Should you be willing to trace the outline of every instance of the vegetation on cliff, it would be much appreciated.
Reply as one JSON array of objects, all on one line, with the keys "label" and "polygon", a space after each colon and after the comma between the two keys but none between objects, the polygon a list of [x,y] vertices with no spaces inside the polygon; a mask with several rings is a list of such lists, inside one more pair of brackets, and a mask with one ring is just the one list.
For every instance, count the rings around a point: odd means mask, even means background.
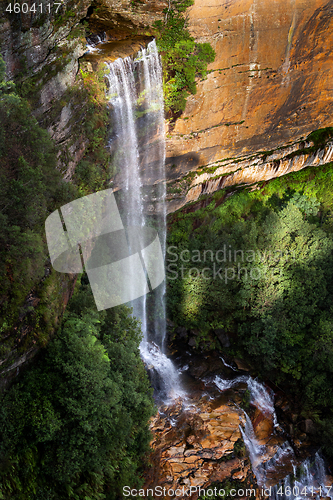
[{"label": "vegetation on cliff", "polygon": [[[82,70],[78,79],[79,83],[66,91],[61,101],[56,103],[48,117],[50,121],[60,113],[60,109],[70,103],[74,110],[70,124],[73,131],[73,141],[79,124],[80,134],[84,134],[85,152],[75,171],[73,183],[65,182],[62,178],[62,174],[57,168],[59,160],[67,165],[71,158],[65,149],[56,148],[47,131],[40,126],[31,111],[31,103],[20,94],[21,90],[14,83],[5,81],[5,62],[0,58],[0,258],[0,270],[2,277],[0,288],[0,354],[4,357],[18,347],[21,354],[34,344],[44,345],[53,331],[64,308],[64,296],[68,295],[69,277],[54,271],[50,265],[45,238],[44,224],[47,217],[52,211],[74,199],[106,187],[109,176],[109,160],[105,147],[108,123],[102,70],[92,74]],[[51,300],[54,307],[48,307]]]},{"label": "vegetation on cliff", "polygon": [[[21,308],[27,295],[41,279],[45,278],[45,266],[48,256],[44,235],[44,222],[50,212],[73,198],[76,189],[62,180],[56,168],[57,157],[54,145],[46,131],[41,128],[33,117],[28,103],[16,93],[14,83],[4,81],[5,71],[4,61],[0,58],[0,272],[2,277],[0,287],[0,331],[3,337],[12,331],[15,323],[23,312]],[[36,324],[37,318],[31,319]]]},{"label": "vegetation on cliff", "polygon": [[321,441],[327,451],[333,454],[333,399],[332,395],[333,313],[333,219],[333,164],[322,167],[314,167],[276,179],[251,192],[243,188],[233,193],[224,191],[215,194],[208,207],[189,214],[179,213],[175,215],[169,236],[168,271],[168,300],[170,317],[175,324],[199,331],[197,346],[206,349],[220,346],[214,331],[225,332],[234,342],[229,352],[248,359],[258,374],[271,380],[295,395],[300,413],[315,420],[320,430]]},{"label": "vegetation on cliff", "polygon": [[86,195],[109,187],[109,180],[113,173],[111,172],[109,155],[106,147],[108,140],[108,128],[109,118],[108,113],[104,79],[104,64],[101,64],[96,72],[85,71],[85,63],[81,63],[79,82],[75,88],[69,90],[70,95],[84,103],[84,111],[83,130],[88,144],[82,159],[75,168],[74,182],[78,187],[80,195]]},{"label": "vegetation on cliff", "polygon": [[66,312],[62,326],[36,364],[32,367],[1,397],[0,408],[0,499],[35,500],[87,499],[94,500],[118,498],[123,485],[140,485],[137,472],[149,442],[148,421],[154,409],[149,382],[139,354],[140,328],[135,319],[129,316],[129,310],[124,306],[97,313],[89,285],[83,284],[72,300]]},{"label": "vegetation on cliff", "polygon": [[[0,395],[0,499],[34,500],[83,499],[97,500],[117,498],[123,485],[139,485],[138,469],[149,442],[148,421],[154,408],[148,379],[139,355],[140,327],[124,306],[97,313],[90,288],[85,281],[71,302],[61,324],[59,319],[64,309],[61,285],[62,274],[50,269],[45,238],[44,223],[49,213],[80,195],[102,186],[105,179],[102,174],[106,159],[100,146],[105,137],[105,109],[97,99],[100,87],[91,76],[83,73],[84,86],[82,93],[87,102],[84,126],[91,140],[84,159],[75,177],[76,185],[64,182],[57,168],[57,151],[47,132],[41,128],[33,117],[28,102],[18,94],[12,82],[5,82],[5,63],[0,58],[0,267],[2,278],[0,289],[0,353],[3,360],[13,351],[24,355],[30,346],[37,343],[47,348],[39,354],[38,362],[27,367],[11,387]],[[85,172],[96,159],[96,170]],[[26,300],[31,295],[38,305]],[[57,335],[48,342],[57,327]]]},{"label": "vegetation on cliff", "polygon": [[209,43],[197,43],[188,31],[185,13],[186,8],[193,4],[195,0],[174,0],[170,2],[170,7],[165,10],[165,21],[156,21],[154,25],[157,29],[156,34],[157,44],[162,56],[163,66],[164,88],[165,110],[175,115],[183,111],[185,108],[187,96],[191,93],[196,94],[196,82],[195,80],[197,76],[205,77],[207,70],[207,64],[213,61],[215,57],[215,52]]}]

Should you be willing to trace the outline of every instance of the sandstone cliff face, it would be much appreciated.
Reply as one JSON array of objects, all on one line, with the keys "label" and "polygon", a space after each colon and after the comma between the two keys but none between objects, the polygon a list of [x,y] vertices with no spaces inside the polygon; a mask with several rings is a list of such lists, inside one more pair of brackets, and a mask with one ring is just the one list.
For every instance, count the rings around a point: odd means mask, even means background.
[{"label": "sandstone cliff face", "polygon": [[301,141],[289,146],[279,148],[274,151],[252,155],[241,156],[236,159],[213,162],[207,169],[199,168],[186,177],[184,170],[184,178],[180,180],[176,177],[180,170],[174,167],[172,174],[175,180],[169,182],[168,199],[168,213],[172,212],[191,202],[197,201],[201,195],[206,195],[227,187],[241,185],[254,185],[261,181],[265,181],[312,166],[318,166],[326,164],[333,160],[333,141],[328,141],[325,146],[316,148],[312,142]]},{"label": "sandstone cliff face", "polygon": [[[216,52],[216,59],[209,67],[208,78],[199,82],[197,94],[188,96],[186,110],[175,123],[167,125],[167,147],[166,174],[169,185],[168,212],[173,212],[189,202],[197,200],[201,194],[209,194],[224,187],[236,184],[252,184],[312,165],[319,165],[331,160],[330,146],[316,155],[310,154],[289,158],[289,153],[301,148],[301,139],[314,130],[331,125],[333,103],[330,93],[333,81],[331,48],[332,44],[332,3],[322,0],[276,0],[272,3],[267,0],[223,1],[197,0],[188,11],[188,23],[191,34],[200,42],[209,42]],[[133,34],[149,35],[149,31],[144,32],[143,27],[147,22],[147,29],[155,19],[163,17],[164,3],[111,3],[101,0],[99,6],[90,17],[90,24],[97,29],[106,29],[108,40],[118,40],[110,50],[116,56],[127,55],[124,43],[119,41],[128,38],[128,28],[133,25]],[[268,150],[278,150],[266,159],[262,154]],[[204,172],[200,167],[208,167],[213,173]]]},{"label": "sandstone cliff face", "polygon": [[[206,79],[198,83],[197,95],[189,96],[185,112],[167,132],[167,176],[169,180],[182,177],[187,173],[220,160],[274,148],[294,141],[314,130],[331,124],[332,104],[331,92],[332,82],[332,3],[324,0],[260,0],[229,1],[197,0],[188,11],[189,32],[199,41],[211,43],[216,53],[216,60],[209,67],[209,73]],[[54,139],[63,148],[67,145],[70,158],[65,177],[70,178],[87,145],[82,137],[71,138],[71,120],[75,114],[75,105],[64,102],[50,122],[49,116],[69,87],[75,83],[79,65],[78,60],[86,50],[82,31],[76,34],[80,19],[87,19],[92,31],[96,33],[107,32],[110,58],[125,55],[138,48],[140,41],[151,35],[150,27],[157,19],[163,19],[163,10],[168,4],[166,0],[155,0],[114,2],[98,0],[92,4],[89,0],[77,2],[66,0],[63,4],[60,18],[52,14],[43,16],[10,15],[2,8],[2,22],[0,26],[0,39],[1,51],[7,64],[8,76],[15,77],[23,73],[23,79],[34,76],[34,85],[41,88],[34,112],[40,122],[44,121]],[[170,204],[170,211],[178,208],[180,204]]]},{"label": "sandstone cliff face", "polygon": [[[17,82],[21,89],[21,94],[30,100],[33,113],[43,127],[47,128],[55,143],[61,147],[61,151],[66,153],[67,162],[59,161],[59,166],[64,172],[65,178],[69,178],[79,160],[82,158],[86,142],[79,134],[74,135],[70,123],[76,113],[73,99],[62,102],[64,95],[75,83],[79,67],[79,59],[86,50],[83,26],[79,23],[87,14],[87,10],[90,4],[90,0],[81,0],[77,2],[70,0],[64,0],[56,13],[56,6],[44,0],[35,5],[36,12],[22,13],[10,13],[5,10],[7,3],[2,3],[0,10],[2,22],[0,26],[0,51],[6,63],[7,78]],[[30,10],[34,2],[30,1],[28,5]],[[53,5],[49,10],[48,5]]]},{"label": "sandstone cliff face", "polygon": [[125,40],[137,35],[143,35],[150,32],[150,28],[154,22],[163,18],[163,11],[168,5],[168,0],[97,0],[93,3],[94,7],[89,18],[89,23],[92,30],[96,32],[101,31],[106,31],[108,40],[120,41]]},{"label": "sandstone cliff face", "polygon": [[[73,82],[78,65],[77,60],[82,53],[82,43],[70,43],[69,36],[80,20],[85,17],[90,4],[90,0],[81,0],[77,3],[70,0],[65,0],[57,12],[55,6],[49,11],[48,6],[49,2],[42,0],[37,7],[35,2],[35,12],[29,10],[28,13],[19,12],[17,13],[6,11],[7,3],[1,3],[0,43],[1,53],[6,63],[6,70],[9,79],[17,77],[21,74],[24,80],[52,65],[56,58],[65,54],[59,48],[66,47],[68,57],[64,66],[58,68],[56,77],[59,81],[61,77],[60,73],[64,73],[64,78],[68,78],[66,83]],[[33,2],[29,1],[27,7],[32,8]],[[47,95],[47,89],[43,88],[43,93]],[[45,97],[40,104],[45,105]],[[72,38],[76,38],[72,33]]]},{"label": "sandstone cliff face", "polygon": [[[19,83],[22,95],[31,101],[33,113],[41,125],[47,129],[59,148],[59,168],[63,171],[65,180],[70,180],[89,143],[89,138],[83,135],[79,125],[84,121],[86,104],[79,93],[82,83],[78,75],[80,65],[79,60],[87,51],[84,26],[81,21],[89,22],[89,29],[94,33],[108,32],[107,38],[111,43],[108,51],[115,54],[113,59],[136,53],[151,37],[147,31],[154,21],[163,17],[162,11],[168,4],[162,0],[142,2],[134,2],[129,0],[122,2],[97,1],[92,8],[90,0],[64,0],[56,13],[56,6],[46,0],[41,0],[37,5],[36,12],[20,13],[11,13],[6,11],[7,3],[0,4],[0,52],[5,60],[8,79],[13,79]],[[78,92],[70,92],[76,84]],[[35,3],[31,0],[28,4],[29,8]]]},{"label": "sandstone cliff face", "polygon": [[192,170],[199,166],[211,164],[219,160],[262,150],[272,149],[305,136],[313,130],[330,125],[332,121],[333,101],[331,92],[333,81],[332,63],[333,21],[333,3],[326,0],[195,0],[195,4],[188,10],[190,31],[198,41],[211,43],[216,52],[216,59],[209,67],[210,72],[205,80],[199,83],[197,94],[188,98],[186,110],[169,133],[167,159],[168,166],[175,165],[183,171]]}]

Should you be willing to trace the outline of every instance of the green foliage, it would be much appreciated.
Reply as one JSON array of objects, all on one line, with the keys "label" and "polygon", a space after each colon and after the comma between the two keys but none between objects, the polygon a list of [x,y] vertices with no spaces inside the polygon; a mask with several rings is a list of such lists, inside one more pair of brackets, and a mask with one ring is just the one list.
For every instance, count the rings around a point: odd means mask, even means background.
[{"label": "green foliage", "polygon": [[137,473],[143,455],[148,449],[149,438],[148,421],[154,410],[151,391],[144,367],[139,356],[140,329],[135,319],[129,316],[129,310],[124,306],[96,313],[90,288],[83,286],[68,308],[61,328],[56,338],[50,343],[37,364],[32,367],[1,397],[0,412],[0,497],[4,499],[31,500],[91,499],[96,500],[117,498],[123,485],[141,485]]},{"label": "green foliage", "polygon": [[236,456],[242,458],[240,457],[244,457],[248,454],[247,453],[246,447],[243,440],[239,438],[236,442],[235,442],[233,451]]},{"label": "green foliage", "polygon": [[241,407],[247,411],[249,410],[250,406],[251,397],[251,393],[250,392],[247,388],[242,397],[241,403]]},{"label": "green foliage", "polygon": [[44,237],[44,222],[50,212],[73,197],[75,192],[74,188],[62,181],[60,174],[56,169],[56,150],[47,132],[40,128],[36,120],[31,114],[29,106],[25,100],[18,96],[12,83],[4,81],[5,74],[3,60],[0,58],[0,271],[2,278],[0,285],[0,327],[6,324],[8,329],[12,326],[20,313],[20,306],[28,293],[44,275],[44,265],[47,258],[47,253]]},{"label": "green foliage", "polygon": [[186,103],[186,99],[189,93],[196,94],[196,84],[195,80],[197,76],[205,77],[207,72],[207,64],[213,61],[215,57],[215,53],[209,43],[196,43],[194,39],[187,30],[186,19],[184,15],[186,8],[194,3],[193,0],[178,1],[171,2],[171,7],[166,10],[166,16],[164,24],[160,21],[155,22],[157,44],[162,55],[164,76],[164,85],[165,107],[166,111],[176,114],[184,110]]},{"label": "green foliage", "polygon": [[314,419],[326,437],[320,441],[333,455],[333,375],[333,305],[333,225],[332,214],[333,164],[315,167],[285,176],[264,184],[261,189],[250,192],[241,188],[221,204],[220,199],[226,196],[226,192],[216,193],[207,207],[189,214],[179,213],[174,216],[168,243],[174,247],[167,253],[168,297],[169,318],[177,325],[195,329],[213,336],[215,328],[223,328],[234,341],[232,349],[251,363],[262,377],[266,377],[293,393],[305,416]]},{"label": "green foliage", "polygon": [[290,202],[298,208],[306,215],[316,215],[318,212],[320,204],[315,197],[308,198],[308,197],[303,195],[299,193],[296,193],[291,197]]},{"label": "green foliage", "polygon": [[324,144],[328,139],[332,138],[333,134],[333,127],[325,127],[327,128],[319,129],[310,133],[307,138],[307,141],[313,141],[315,146],[320,146]]},{"label": "green foliage", "polygon": [[83,158],[76,167],[74,178],[74,182],[78,185],[80,195],[86,195],[108,187],[108,181],[113,172],[110,172],[109,157],[106,146],[108,134],[107,128],[108,120],[104,83],[104,70],[101,66],[98,71],[93,73],[81,71],[81,75],[83,87],[81,91],[81,99],[85,104],[85,116],[83,126],[84,133],[89,140],[89,144],[86,150]]}]

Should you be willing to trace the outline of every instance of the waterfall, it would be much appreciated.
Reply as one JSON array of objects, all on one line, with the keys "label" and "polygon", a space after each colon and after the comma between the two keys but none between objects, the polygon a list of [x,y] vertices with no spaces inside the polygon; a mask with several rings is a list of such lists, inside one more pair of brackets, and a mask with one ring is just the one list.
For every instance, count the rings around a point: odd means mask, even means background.
[{"label": "waterfall", "polygon": [[[163,253],[165,256],[166,234],[165,177],[165,144],[163,95],[162,82],[162,68],[155,41],[151,41],[135,58],[127,57],[107,64],[106,78],[108,86],[107,92],[110,105],[110,119],[111,133],[109,145],[110,153],[110,167],[120,189],[117,200],[125,227],[153,227],[158,231]],[[165,306],[165,281],[156,290],[135,300],[130,304],[133,308],[133,315],[140,319],[143,337],[140,348],[142,358],[146,365],[155,389],[160,399],[164,400],[182,395],[178,373],[172,362],[164,353],[166,329]],[[129,281],[128,287],[135,286]]]},{"label": "waterfall", "polygon": [[271,394],[262,384],[255,380],[251,377],[249,377],[247,382],[248,386],[251,396],[251,403],[255,406],[261,411],[265,414],[272,415],[273,419],[274,426],[277,426],[277,419],[274,406],[274,402]]},{"label": "waterfall", "polygon": [[293,475],[289,475],[284,478],[283,483],[270,488],[270,498],[273,500],[288,500],[300,500],[306,498],[333,498],[333,493],[326,474],[324,460],[317,451],[312,462],[308,457],[298,468],[295,464],[293,467]]},{"label": "waterfall", "polygon": [[233,379],[223,379],[219,376],[217,374],[213,380],[213,382],[221,392],[228,390],[242,383],[247,383],[248,379],[248,376],[240,376]]},{"label": "waterfall", "polygon": [[[293,449],[287,441],[280,445],[271,458],[267,457],[267,447],[259,443],[256,437],[251,420],[247,413],[243,410],[245,418],[245,424],[240,426],[242,437],[248,451],[253,471],[256,477],[258,485],[263,488],[267,488],[265,494],[272,500],[300,500],[306,498],[333,497],[333,487],[330,487],[326,472],[325,462],[318,451],[312,460],[308,458],[301,463],[298,462]],[[263,384],[249,376],[237,376],[233,379],[224,379],[216,375],[213,381],[217,388],[222,392],[242,384],[246,383],[250,394],[250,402],[260,410],[263,414],[271,417],[276,429],[278,424],[272,395]],[[293,474],[284,474],[284,479],[274,486],[269,486],[270,480],[280,470],[284,470],[289,463],[293,470]]]},{"label": "waterfall", "polygon": [[[246,383],[248,387],[250,394],[250,400],[251,404],[255,406],[263,413],[267,415],[271,415],[273,419],[274,426],[277,427],[277,419],[274,406],[274,402],[271,394],[264,385],[260,383],[256,380],[251,377],[246,375],[237,377],[233,379],[223,379],[217,375],[213,381],[214,383],[221,392],[232,388],[242,383]],[[224,362],[225,366],[230,366],[228,365]]]},{"label": "waterfall", "polygon": [[229,368],[234,371],[237,371],[237,368],[234,367],[227,363],[221,355],[220,358],[222,361],[225,367]]},{"label": "waterfall", "polygon": [[246,419],[244,429],[240,424],[240,430],[245,444],[248,450],[253,471],[256,476],[257,481],[260,486],[264,485],[264,471],[262,465],[262,459],[264,455],[266,450],[265,446],[259,444],[255,436],[253,426],[250,418],[244,410],[244,414]]}]

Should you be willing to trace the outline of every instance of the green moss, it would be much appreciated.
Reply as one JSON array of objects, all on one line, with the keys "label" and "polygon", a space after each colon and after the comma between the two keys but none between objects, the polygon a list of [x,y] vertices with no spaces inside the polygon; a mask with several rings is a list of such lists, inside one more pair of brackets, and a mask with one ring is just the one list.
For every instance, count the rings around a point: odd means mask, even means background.
[{"label": "green moss", "polygon": [[182,193],[183,189],[182,191],[182,188],[178,187],[174,188],[169,188],[168,190],[168,194],[177,194]]},{"label": "green moss", "polygon": [[240,458],[242,458],[246,456],[247,452],[246,447],[242,439],[239,438],[235,443],[234,446],[233,450],[235,455]]},{"label": "green moss", "polygon": [[103,65],[100,65],[97,71],[93,73],[85,72],[81,70],[82,87],[81,94],[81,98],[85,104],[85,116],[83,124],[83,130],[89,142],[89,144],[82,159],[76,167],[74,178],[74,182],[78,185],[79,191],[83,196],[108,187],[109,180],[114,173],[112,167],[109,163],[109,157],[106,147],[108,135],[108,126],[109,122],[106,104],[106,100]]},{"label": "green moss", "polygon": [[308,141],[312,141],[316,147],[321,146],[325,144],[325,142],[333,137],[333,127],[327,127],[325,128],[319,129],[310,133],[307,138],[306,140]]},{"label": "green moss", "polygon": [[66,66],[72,59],[72,51],[71,47],[65,45],[60,47],[54,47],[51,52],[56,57],[52,62],[45,66],[36,74],[28,77],[24,70],[24,65],[22,72],[18,74],[15,81],[17,86],[17,91],[20,96],[26,98],[34,109],[38,108],[41,90],[42,90],[48,81],[55,77],[61,72],[63,71]]},{"label": "green moss", "polygon": [[64,25],[71,19],[75,18],[76,17],[76,13],[73,10],[67,9],[64,14],[56,17],[54,21],[54,25],[56,28]]}]

